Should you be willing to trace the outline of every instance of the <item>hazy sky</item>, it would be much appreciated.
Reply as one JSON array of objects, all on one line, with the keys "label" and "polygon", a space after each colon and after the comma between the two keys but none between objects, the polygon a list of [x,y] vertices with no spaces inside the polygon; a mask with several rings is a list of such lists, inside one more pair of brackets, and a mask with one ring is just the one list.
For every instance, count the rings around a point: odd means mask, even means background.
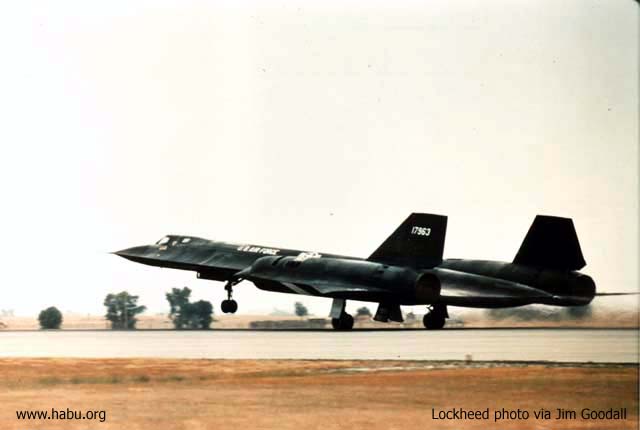
[{"label": "hazy sky", "polygon": [[[168,232],[222,240],[368,256],[411,211],[449,214],[445,257],[512,260],[534,216],[539,213],[573,217],[590,274],[603,292],[638,290],[638,4],[633,1],[462,1],[204,2],[127,0],[103,2],[71,1],[18,1],[0,5],[0,123],[3,244],[0,248],[2,296],[0,307],[30,315],[50,305],[81,312],[102,313],[105,294],[128,289],[153,311],[167,311],[164,293],[172,287],[191,286],[195,298],[211,300],[217,311],[224,294],[221,283],[195,280],[195,274],[133,264],[107,252],[155,241]],[[302,297],[263,292],[246,282],[236,288],[241,313],[292,307]],[[329,300],[302,298],[312,311],[324,315],[329,311]]]}]

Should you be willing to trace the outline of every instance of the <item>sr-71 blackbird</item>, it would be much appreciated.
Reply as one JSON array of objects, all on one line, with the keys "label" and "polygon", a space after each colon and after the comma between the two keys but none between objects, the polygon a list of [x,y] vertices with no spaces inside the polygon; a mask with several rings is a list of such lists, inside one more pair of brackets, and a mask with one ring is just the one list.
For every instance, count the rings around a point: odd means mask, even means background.
[{"label": "sr-71 blackbird", "polygon": [[400,305],[427,305],[429,311],[422,320],[426,329],[441,329],[449,316],[447,306],[482,308],[497,308],[539,304],[562,306],[585,306],[598,294],[591,276],[578,272],[585,264],[572,219],[537,215],[512,262],[456,259],[442,259],[448,217],[440,215],[413,213],[367,259],[306,251],[276,248],[249,244],[233,244],[188,236],[168,235],[152,245],[134,247],[116,252],[120,256],[133,261],[149,265],[197,272],[197,278],[225,282],[227,297],[221,304],[222,313],[236,313],[238,306],[232,295],[234,286],[244,280],[252,282],[259,290],[333,298],[330,315],[334,329],[347,330],[353,327],[353,317],[345,311],[346,300],[353,300],[379,303],[374,320],[403,322]]}]

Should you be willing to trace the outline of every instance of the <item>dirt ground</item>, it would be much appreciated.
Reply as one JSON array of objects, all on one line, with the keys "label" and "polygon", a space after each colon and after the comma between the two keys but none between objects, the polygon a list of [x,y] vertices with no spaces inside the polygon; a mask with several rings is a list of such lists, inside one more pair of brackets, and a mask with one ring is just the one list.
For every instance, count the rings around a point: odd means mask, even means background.
[{"label": "dirt ground", "polygon": [[[127,359],[98,360],[58,359],[1,359],[0,364],[0,429],[285,429],[406,429],[410,428],[439,429],[638,429],[638,370],[635,366],[473,363],[366,361],[224,360],[191,360]],[[52,410],[105,411],[105,420],[18,420],[15,412],[21,410]],[[489,408],[490,420],[432,420],[432,408],[437,412],[455,408],[482,410]],[[579,418],[582,408],[601,410],[627,408],[627,418],[623,420],[583,420]],[[576,410],[577,420],[540,420],[533,417],[533,412],[542,408],[549,410],[554,418],[558,408]],[[529,411],[529,420],[507,420],[494,422],[494,411],[503,409]]]}]

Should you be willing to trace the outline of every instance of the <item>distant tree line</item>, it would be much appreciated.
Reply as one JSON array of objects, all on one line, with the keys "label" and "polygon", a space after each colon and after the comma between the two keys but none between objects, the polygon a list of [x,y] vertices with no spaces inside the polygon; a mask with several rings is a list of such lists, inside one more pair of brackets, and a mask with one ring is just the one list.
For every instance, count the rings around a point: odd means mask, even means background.
[{"label": "distant tree line", "polygon": [[[191,289],[185,287],[181,289],[175,288],[165,295],[170,307],[169,316],[176,329],[209,329],[213,321],[213,307],[210,302],[202,300],[190,302]],[[138,304],[139,296],[133,295],[126,291],[107,294],[103,302],[106,309],[105,319],[110,322],[112,329],[135,329],[138,321],[137,316],[147,310],[146,306]],[[63,320],[62,314],[57,308],[52,306],[41,311],[38,318],[41,329],[59,329]]]}]

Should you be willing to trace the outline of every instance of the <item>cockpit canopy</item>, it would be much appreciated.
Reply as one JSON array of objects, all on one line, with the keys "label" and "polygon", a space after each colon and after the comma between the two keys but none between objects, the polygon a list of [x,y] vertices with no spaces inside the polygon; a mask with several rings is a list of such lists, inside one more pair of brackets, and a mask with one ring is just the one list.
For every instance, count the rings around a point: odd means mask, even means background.
[{"label": "cockpit canopy", "polygon": [[166,236],[162,238],[155,243],[157,245],[166,245],[170,241],[170,237]]},{"label": "cockpit canopy", "polygon": [[171,246],[179,244],[186,244],[190,242],[193,238],[189,237],[179,236],[175,236],[167,235],[169,236],[165,236],[156,242],[155,245],[162,246],[166,246],[171,245]]}]

